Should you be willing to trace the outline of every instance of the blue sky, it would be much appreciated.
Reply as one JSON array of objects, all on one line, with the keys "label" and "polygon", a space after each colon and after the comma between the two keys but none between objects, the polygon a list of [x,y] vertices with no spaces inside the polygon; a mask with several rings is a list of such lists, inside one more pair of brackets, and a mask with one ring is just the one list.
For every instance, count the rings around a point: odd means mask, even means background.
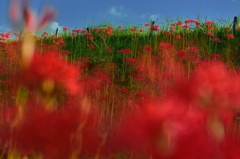
[{"label": "blue sky", "polygon": [[[31,0],[31,8],[35,10],[38,14],[44,6],[49,5],[53,7],[57,12],[57,16],[50,25],[49,28],[53,28],[65,26],[71,28],[69,29],[79,28],[83,29],[88,26],[93,24],[97,25],[103,22],[109,22],[115,25],[137,25],[143,24],[147,22],[149,18],[156,21],[161,25],[161,23],[166,21],[166,19],[172,20],[183,19],[196,19],[199,14],[202,20],[208,19],[209,20],[213,20],[217,22],[220,19],[226,20],[233,19],[234,16],[240,15],[240,0],[138,0],[140,1],[134,0]],[[1,0],[0,11],[0,32],[2,32],[11,29],[11,26],[8,17],[9,0]]]}]

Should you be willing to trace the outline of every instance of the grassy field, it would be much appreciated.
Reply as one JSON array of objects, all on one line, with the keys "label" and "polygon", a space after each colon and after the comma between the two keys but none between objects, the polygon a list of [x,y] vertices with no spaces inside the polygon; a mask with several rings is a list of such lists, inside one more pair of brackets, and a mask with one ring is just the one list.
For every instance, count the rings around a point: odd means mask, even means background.
[{"label": "grassy field", "polygon": [[[0,34],[0,159],[65,159],[92,158],[123,159],[127,158],[138,159],[204,159],[208,158],[219,159],[237,159],[240,154],[239,136],[240,130],[239,124],[240,114],[240,74],[239,70],[240,58],[240,27],[236,22],[234,30],[231,23],[225,23],[187,19],[161,25],[149,23],[137,27],[131,26],[114,26],[102,24],[90,27],[86,30],[78,29],[70,30],[66,27],[60,28],[58,34],[53,34],[45,32],[40,36],[36,36],[26,28],[21,35],[10,32]],[[17,36],[15,40],[10,39],[10,35]]]}]

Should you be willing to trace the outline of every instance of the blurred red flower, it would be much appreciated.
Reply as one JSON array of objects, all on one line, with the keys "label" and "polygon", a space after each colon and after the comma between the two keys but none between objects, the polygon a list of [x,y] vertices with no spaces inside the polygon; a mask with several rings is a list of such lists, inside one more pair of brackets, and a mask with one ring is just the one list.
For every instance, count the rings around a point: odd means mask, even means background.
[{"label": "blurred red flower", "polygon": [[150,53],[151,51],[152,53],[153,48],[149,45],[145,45],[144,48],[145,51]]},{"label": "blurred red flower", "polygon": [[29,67],[24,69],[20,74],[23,83],[31,88],[39,89],[41,90],[42,85],[46,80],[50,80],[54,82],[54,84],[58,86],[59,87],[63,87],[72,94],[76,94],[78,92],[79,88],[78,82],[79,74],[78,70],[75,67],[68,64],[66,62],[61,56],[53,52],[48,52],[41,55],[37,53],[35,53],[33,58]]}]

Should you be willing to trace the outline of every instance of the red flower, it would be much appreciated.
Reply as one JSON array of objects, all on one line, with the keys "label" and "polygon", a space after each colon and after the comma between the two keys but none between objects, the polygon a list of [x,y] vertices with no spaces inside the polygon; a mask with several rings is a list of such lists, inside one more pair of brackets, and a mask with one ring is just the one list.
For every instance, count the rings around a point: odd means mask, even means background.
[{"label": "red flower", "polygon": [[78,82],[77,81],[79,77],[79,74],[77,70],[74,66],[68,65],[62,57],[53,52],[49,52],[42,55],[35,53],[29,67],[23,70],[20,75],[25,85],[29,86],[30,88],[34,88],[40,90],[42,90],[42,85],[46,80],[50,80],[56,85],[60,87],[64,87],[70,92],[68,93],[74,94],[78,92],[79,88]]},{"label": "red flower", "polygon": [[151,51],[152,53],[153,48],[149,45],[145,45],[144,48],[145,51],[150,53]]},{"label": "red flower", "polygon": [[106,48],[105,51],[109,53],[113,52],[112,48]]},{"label": "red flower", "polygon": [[234,39],[234,35],[232,34],[226,34],[227,39]]},{"label": "red flower", "polygon": [[93,36],[89,35],[87,37],[88,42],[89,41],[93,41]]},{"label": "red flower", "polygon": [[190,52],[194,53],[198,53],[199,50],[198,47],[194,46],[191,46],[189,49]]},{"label": "red flower", "polygon": [[178,21],[177,24],[178,26],[182,26],[184,24],[180,21]]},{"label": "red flower", "polygon": [[208,32],[207,35],[210,36],[214,36],[214,33],[212,32]]},{"label": "red flower", "polygon": [[97,153],[98,143],[100,138],[96,132],[94,125],[94,120],[93,115],[82,111],[81,106],[65,107],[58,111],[50,112],[46,111],[42,106],[37,108],[33,106],[29,108],[28,113],[26,113],[22,122],[19,126],[10,131],[14,133],[10,134],[9,133],[10,141],[14,142],[14,147],[24,156],[30,156],[34,154],[41,154],[43,158],[61,159],[65,159],[69,157],[74,151],[78,151],[81,147],[80,145],[83,144],[81,153]]},{"label": "red flower", "polygon": [[138,32],[137,31],[137,27],[134,27],[129,29],[134,33]]},{"label": "red flower", "polygon": [[207,25],[207,30],[212,31],[215,29],[214,26],[210,25],[208,27]]},{"label": "red flower", "polygon": [[177,39],[181,39],[181,35],[176,34],[175,37]]},{"label": "red flower", "polygon": [[153,25],[155,26],[151,26],[151,31],[159,31],[157,30],[161,27],[158,25]]},{"label": "red flower", "polygon": [[207,25],[213,25],[215,23],[213,22],[208,20],[204,23]]},{"label": "red flower", "polygon": [[215,59],[219,59],[220,57],[220,55],[216,53],[212,53],[214,54],[211,54],[211,58]]},{"label": "red flower", "polygon": [[189,19],[185,20],[185,22],[186,24],[195,23],[195,20]]},{"label": "red flower", "polygon": [[124,88],[126,87],[120,88],[120,91],[123,93],[128,94],[129,92],[130,91],[126,88]]},{"label": "red flower", "polygon": [[38,30],[39,29],[41,29],[46,26],[46,24],[52,20],[55,16],[56,15],[53,9],[49,8],[46,8],[42,13],[42,14],[41,18],[38,19],[34,12],[30,9],[28,5],[28,1],[26,0],[23,1],[23,3],[22,7],[20,2],[15,0],[11,0],[9,11],[10,13],[10,19],[14,26],[19,26],[21,25],[21,21],[22,17],[24,19],[25,29],[28,31],[34,32]]},{"label": "red flower", "polygon": [[139,62],[135,59],[131,57],[128,57],[125,59],[126,63],[133,64],[134,65],[138,63]]},{"label": "red flower", "polygon": [[188,29],[186,30],[190,29],[190,26],[189,25],[184,25],[183,28]]},{"label": "red flower", "polygon": [[219,43],[221,42],[220,38],[214,38],[213,41]]},{"label": "red flower", "polygon": [[196,27],[199,27],[201,23],[199,21],[195,21]]},{"label": "red flower", "polygon": [[122,26],[118,26],[118,29],[122,29],[123,27]]},{"label": "red flower", "polygon": [[130,48],[124,48],[118,51],[120,54],[128,54],[132,52]]},{"label": "red flower", "polygon": [[146,27],[150,27],[151,25],[148,23],[145,24]]},{"label": "red flower", "polygon": [[181,50],[177,52],[177,56],[182,58],[186,56],[186,52],[187,51]]},{"label": "red flower", "polygon": [[94,44],[90,44],[87,46],[91,49],[94,49],[95,47],[95,45]]},{"label": "red flower", "polygon": [[169,50],[174,48],[173,47],[172,44],[161,42],[159,45],[160,48],[165,50]]},{"label": "red flower", "polygon": [[94,75],[95,79],[97,79],[101,82],[105,84],[107,84],[111,83],[111,78],[106,74],[102,72],[98,71],[93,73],[95,74]]},{"label": "red flower", "polygon": [[111,62],[108,64],[112,67],[115,67],[117,64],[113,62]]},{"label": "red flower", "polygon": [[95,28],[94,27],[93,32],[97,33],[99,30],[98,28]]},{"label": "red flower", "polygon": [[68,31],[69,29],[67,27],[63,27],[63,31]]}]

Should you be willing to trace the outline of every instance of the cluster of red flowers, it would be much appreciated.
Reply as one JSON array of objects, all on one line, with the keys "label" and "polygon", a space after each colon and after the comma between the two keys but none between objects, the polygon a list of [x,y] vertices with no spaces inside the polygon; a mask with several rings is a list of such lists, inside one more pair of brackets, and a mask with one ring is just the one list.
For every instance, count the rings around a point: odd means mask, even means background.
[{"label": "cluster of red flowers", "polygon": [[0,33],[0,37],[1,35],[0,40],[8,40],[10,38],[11,34],[11,32],[6,32],[8,33],[3,34],[5,33]]},{"label": "cluster of red flowers", "polygon": [[118,51],[120,54],[128,54],[132,52],[133,51],[129,48],[124,48]]}]

